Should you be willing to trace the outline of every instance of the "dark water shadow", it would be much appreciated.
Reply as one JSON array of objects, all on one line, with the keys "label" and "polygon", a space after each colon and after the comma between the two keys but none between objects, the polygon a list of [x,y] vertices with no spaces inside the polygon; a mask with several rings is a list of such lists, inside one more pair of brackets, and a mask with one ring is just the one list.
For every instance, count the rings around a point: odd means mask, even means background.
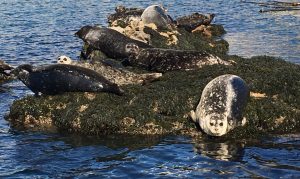
[{"label": "dark water shadow", "polygon": [[218,160],[227,161],[235,161],[240,162],[243,160],[245,144],[243,141],[233,141],[227,140],[227,141],[215,139],[210,137],[208,137],[201,141],[198,141],[194,146],[194,150],[199,154],[203,156]]}]

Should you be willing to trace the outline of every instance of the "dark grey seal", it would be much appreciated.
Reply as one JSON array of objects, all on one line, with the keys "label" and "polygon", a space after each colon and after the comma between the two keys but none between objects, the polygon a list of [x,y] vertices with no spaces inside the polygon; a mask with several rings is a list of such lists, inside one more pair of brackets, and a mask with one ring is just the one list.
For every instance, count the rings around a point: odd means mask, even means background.
[{"label": "dark grey seal", "polygon": [[102,76],[92,70],[72,65],[59,64],[51,65],[46,66],[34,67],[28,64],[24,64],[26,65],[21,65],[14,69],[12,73],[16,75],[25,85],[37,95],[42,94],[53,95],[65,92],[105,92],[114,93],[120,96],[123,92],[117,85],[109,81]]},{"label": "dark grey seal", "polygon": [[98,50],[102,51],[108,57],[118,59],[122,59],[128,57],[128,55],[125,50],[125,48],[126,44],[131,43],[135,44],[136,45],[141,48],[152,48],[152,46],[137,40],[132,39],[112,29],[93,26],[83,26],[78,32],[74,33],[91,47]]},{"label": "dark grey seal", "polygon": [[192,70],[201,68],[206,65],[212,65],[217,64],[230,65],[230,63],[221,59],[217,56],[208,53],[204,51],[202,52],[197,51],[177,50],[172,49],[152,48],[143,49],[134,44],[131,43],[126,45],[126,50],[129,55],[128,61],[129,65],[134,66],[140,67],[147,70],[152,71],[163,72],[175,70]]},{"label": "dark grey seal", "polygon": [[243,111],[247,103],[250,94],[247,86],[245,82],[239,77],[235,75],[226,74],[218,77],[209,82],[205,87],[202,93],[200,101],[195,111],[191,111],[191,116],[194,121],[199,124],[202,130],[209,135],[216,136],[221,136],[225,134],[229,131],[238,126],[241,126],[245,124],[246,120],[243,116]]}]

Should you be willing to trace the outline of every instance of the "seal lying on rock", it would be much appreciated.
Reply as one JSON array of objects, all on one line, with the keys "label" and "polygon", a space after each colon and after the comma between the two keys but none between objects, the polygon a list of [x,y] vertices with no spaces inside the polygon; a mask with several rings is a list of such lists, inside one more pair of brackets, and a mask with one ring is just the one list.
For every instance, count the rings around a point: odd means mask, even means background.
[{"label": "seal lying on rock", "polygon": [[152,46],[137,40],[132,39],[112,29],[106,28],[102,28],[94,26],[83,26],[78,32],[74,33],[91,47],[98,50],[102,51],[108,57],[118,59],[122,59],[128,57],[128,55],[125,50],[125,46],[129,43],[133,43],[137,45],[138,47],[143,48],[152,48]]},{"label": "seal lying on rock", "polygon": [[57,62],[60,64],[69,64],[83,67],[88,68],[95,71],[110,81],[117,84],[118,85],[139,84],[143,84],[156,80],[160,77],[163,75],[160,73],[152,73],[138,74],[128,71],[124,69],[118,69],[114,68],[111,66],[100,61],[95,62],[91,64],[92,63],[84,62],[77,62],[66,56],[60,56]]},{"label": "seal lying on rock", "polygon": [[115,84],[109,81],[105,78],[94,71],[89,69],[72,65],[58,64],[50,65],[46,66],[34,67],[28,64],[24,64],[19,66],[11,72],[14,74],[31,90],[37,95],[41,94],[39,93],[52,95],[61,93],[66,92],[107,92],[114,93],[120,95],[124,92]]},{"label": "seal lying on rock", "polygon": [[202,130],[206,133],[213,136],[221,136],[225,134],[229,131],[238,126],[243,126],[246,122],[245,118],[242,117],[244,108],[245,108],[250,93],[248,88],[246,84],[240,77],[233,75],[226,74],[218,77],[209,82],[205,87],[202,93],[200,101],[195,111],[191,111],[191,117],[195,122],[199,124]]},{"label": "seal lying on rock", "polygon": [[230,65],[230,63],[221,59],[214,55],[208,53],[204,51],[203,52],[195,51],[176,50],[172,49],[150,48],[146,49],[140,48],[134,44],[130,43],[126,45],[126,52],[130,55],[128,59],[128,63],[133,66],[141,67],[147,70],[152,71],[162,72],[176,70],[191,70],[198,69],[206,65],[212,65],[217,64]]},{"label": "seal lying on rock", "polygon": [[149,24],[153,23],[160,29],[172,28],[171,26],[173,22],[172,18],[171,17],[167,15],[166,10],[162,7],[158,5],[150,5],[152,6],[148,6],[143,12],[141,16],[141,18],[144,24]]}]

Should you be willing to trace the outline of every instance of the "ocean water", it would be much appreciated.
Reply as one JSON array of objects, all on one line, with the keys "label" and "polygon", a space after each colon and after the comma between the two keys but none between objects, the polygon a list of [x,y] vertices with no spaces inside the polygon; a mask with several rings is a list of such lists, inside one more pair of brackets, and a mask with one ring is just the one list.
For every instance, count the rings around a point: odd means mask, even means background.
[{"label": "ocean water", "polygon": [[[16,81],[0,86],[0,178],[153,178],[232,177],[295,178],[300,177],[300,135],[296,134],[252,141],[223,141],[209,138],[198,141],[182,136],[164,136],[156,137],[134,136],[111,136],[101,137],[69,135],[65,134],[20,131],[12,129],[4,117],[13,101],[27,95],[33,95],[22,83]],[[124,5],[130,7],[147,7],[151,2],[144,0],[126,1],[108,0],[100,1],[94,0],[78,1],[66,0],[62,1],[54,0],[39,1],[35,0],[0,0],[0,58],[14,65],[26,63],[38,64],[55,63],[57,56],[66,55],[75,59],[79,56],[82,45],[82,41],[73,35],[83,25],[96,24],[106,26],[106,18],[108,14],[113,13],[116,5]],[[216,13],[215,23],[224,25],[227,33],[224,37],[230,44],[230,53],[248,57],[259,55],[277,56],[291,62],[300,64],[300,11],[273,13],[258,13],[261,7],[256,4],[243,3],[238,0],[226,1],[216,0],[210,1],[206,0],[202,1],[191,0],[187,2],[182,0],[171,1],[152,1],[151,4],[162,4],[167,7],[170,15],[175,18],[183,15],[187,15],[193,12]]]}]

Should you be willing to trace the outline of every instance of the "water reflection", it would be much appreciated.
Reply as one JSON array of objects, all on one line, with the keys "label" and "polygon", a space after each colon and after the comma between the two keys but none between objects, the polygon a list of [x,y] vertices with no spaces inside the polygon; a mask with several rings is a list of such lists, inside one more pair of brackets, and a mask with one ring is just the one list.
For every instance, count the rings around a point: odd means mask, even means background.
[{"label": "water reflection", "polygon": [[201,141],[197,143],[196,143],[194,147],[195,151],[203,156],[209,157],[215,159],[225,161],[241,161],[243,157],[244,153],[244,143],[240,142],[227,141],[223,142],[213,141]]}]

